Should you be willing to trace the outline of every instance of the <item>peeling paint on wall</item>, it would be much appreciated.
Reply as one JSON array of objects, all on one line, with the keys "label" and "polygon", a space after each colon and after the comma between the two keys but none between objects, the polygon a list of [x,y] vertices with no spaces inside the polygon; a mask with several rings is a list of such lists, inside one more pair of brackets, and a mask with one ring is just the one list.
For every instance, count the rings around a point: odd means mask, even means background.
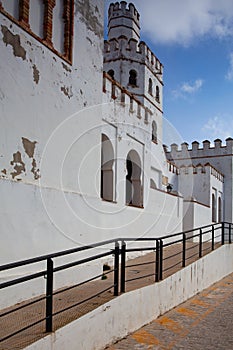
[{"label": "peeling paint on wall", "polygon": [[81,15],[80,20],[86,25],[88,29],[94,32],[99,38],[103,38],[103,26],[101,22],[99,20],[96,14],[100,13],[99,12],[97,7],[93,8],[91,5],[89,0],[77,0],[76,3],[76,7],[78,11]]},{"label": "peeling paint on wall", "polygon": [[61,90],[64,94],[66,96],[70,99],[72,96],[73,98],[72,87],[68,87],[64,86],[60,88],[62,89]]},{"label": "peeling paint on wall", "polygon": [[37,167],[36,161],[33,157],[32,163],[32,167],[31,172],[33,173],[35,181],[36,179],[37,181],[40,177],[39,171],[40,172],[38,168]]},{"label": "peeling paint on wall", "polygon": [[40,77],[40,73],[39,70],[38,70],[36,65],[34,64],[32,68],[33,68],[33,79],[36,84],[40,83],[39,82]]},{"label": "peeling paint on wall", "polygon": [[24,149],[29,158],[33,158],[35,149],[35,146],[37,142],[35,141],[31,141],[26,138],[22,137],[22,141]]},{"label": "peeling paint on wall", "polygon": [[4,169],[0,171],[5,175],[7,174],[7,173],[6,169]]},{"label": "peeling paint on wall", "polygon": [[24,61],[26,58],[26,53],[25,49],[21,46],[20,40],[20,36],[17,34],[14,35],[6,26],[1,25],[1,30],[3,34],[3,41],[6,45],[11,45],[13,49],[13,54],[17,57],[19,57],[23,59]]},{"label": "peeling paint on wall", "polygon": [[67,72],[71,72],[71,70],[67,65],[62,62],[61,62],[63,67]]},{"label": "peeling paint on wall", "polygon": [[15,171],[11,173],[13,179],[17,176],[21,174],[26,171],[25,167],[25,163],[22,160],[21,154],[19,151],[13,154],[13,159],[10,163],[14,168]]}]

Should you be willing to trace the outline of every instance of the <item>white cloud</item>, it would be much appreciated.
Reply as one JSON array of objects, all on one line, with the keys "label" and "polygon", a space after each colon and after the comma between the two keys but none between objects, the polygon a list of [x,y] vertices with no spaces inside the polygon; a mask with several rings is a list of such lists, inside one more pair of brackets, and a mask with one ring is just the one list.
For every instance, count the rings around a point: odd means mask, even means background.
[{"label": "white cloud", "polygon": [[178,98],[180,97],[185,98],[189,95],[189,96],[194,94],[199,91],[202,86],[204,81],[202,79],[198,79],[193,83],[184,82],[180,87],[175,90],[172,91],[173,97]]},{"label": "white cloud", "polygon": [[229,137],[233,137],[233,122],[232,118],[215,116],[215,117],[209,119],[204,125],[201,130],[202,134],[203,134],[204,138],[212,140],[219,138],[222,140],[224,140]]},{"label": "white cloud", "polygon": [[141,25],[143,34],[145,34],[155,43],[177,43],[188,46],[194,38],[208,35],[220,38],[228,36],[233,36],[233,0],[145,0],[133,0],[133,2],[141,14]]},{"label": "white cloud", "polygon": [[197,79],[194,83],[193,85],[188,83],[183,83],[182,87],[181,85],[181,90],[184,92],[191,93],[191,94],[196,92],[201,88],[203,84],[203,80],[201,79]]},{"label": "white cloud", "polygon": [[229,69],[226,75],[226,79],[232,81],[233,79],[233,53],[231,53],[229,57],[230,65]]}]

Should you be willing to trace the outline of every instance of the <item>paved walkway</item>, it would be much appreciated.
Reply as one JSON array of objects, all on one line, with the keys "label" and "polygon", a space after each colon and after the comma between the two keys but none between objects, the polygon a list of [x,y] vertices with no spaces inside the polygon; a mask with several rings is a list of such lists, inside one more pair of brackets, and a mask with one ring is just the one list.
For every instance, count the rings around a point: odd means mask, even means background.
[{"label": "paved walkway", "polygon": [[208,350],[233,349],[233,273],[219,282],[195,296],[186,302],[163,315],[148,325],[142,328],[116,344],[107,348],[109,350],[128,350],[132,349],[143,350],[157,350],[161,349],[166,350],[174,349],[197,350]]}]

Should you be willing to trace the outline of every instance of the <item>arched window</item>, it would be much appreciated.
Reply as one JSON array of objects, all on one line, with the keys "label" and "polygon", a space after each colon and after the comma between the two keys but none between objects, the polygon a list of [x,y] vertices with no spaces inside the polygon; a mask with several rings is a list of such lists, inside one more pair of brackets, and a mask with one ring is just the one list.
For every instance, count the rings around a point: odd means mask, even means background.
[{"label": "arched window", "polygon": [[114,152],[112,144],[108,137],[104,134],[102,134],[101,147],[101,189],[100,194],[102,199],[110,201],[113,201],[114,195],[114,173],[113,169],[114,161]]},{"label": "arched window", "polygon": [[218,222],[222,222],[222,201],[220,196],[218,199]]},{"label": "arched window", "polygon": [[137,72],[134,70],[130,70],[129,75],[129,85],[133,86],[137,86]]},{"label": "arched window", "polygon": [[140,158],[138,154],[135,150],[131,150],[128,154],[127,156],[126,165],[127,170],[126,181],[126,204],[141,207],[143,206],[143,198],[141,176],[141,163]]},{"label": "arched window", "polygon": [[156,86],[156,99],[159,103],[160,99],[160,93],[159,86]]},{"label": "arched window", "polygon": [[152,142],[156,143],[158,142],[157,137],[157,125],[155,121],[153,121],[152,124]]},{"label": "arched window", "polygon": [[114,76],[115,73],[114,70],[112,70],[112,69],[108,71],[108,73],[113,80],[115,79]]},{"label": "arched window", "polygon": [[214,192],[212,195],[212,222],[216,222],[216,200]]},{"label": "arched window", "polygon": [[149,78],[148,91],[148,92],[151,96],[153,93],[153,83],[151,78]]}]

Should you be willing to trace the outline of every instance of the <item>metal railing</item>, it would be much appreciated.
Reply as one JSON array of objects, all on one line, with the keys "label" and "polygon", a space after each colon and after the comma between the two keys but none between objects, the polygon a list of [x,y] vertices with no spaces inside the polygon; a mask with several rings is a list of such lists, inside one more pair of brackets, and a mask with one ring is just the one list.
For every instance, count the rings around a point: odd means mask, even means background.
[{"label": "metal railing", "polygon": [[[45,322],[45,332],[51,332],[54,330],[53,323],[54,318],[63,313],[90,301],[108,291],[113,290],[113,296],[117,296],[126,291],[126,287],[135,280],[151,279],[151,283],[160,281],[165,277],[201,257],[221,245],[232,242],[232,230],[233,224],[229,223],[219,223],[217,224],[209,225],[180,233],[160,237],[150,238],[143,237],[137,238],[119,238],[80,247],[13,263],[0,266],[0,272],[13,270],[20,267],[27,266],[31,266],[37,263],[46,262],[46,268],[39,271],[6,281],[0,284],[0,289],[3,289],[14,286],[43,277],[46,280],[45,285],[46,294],[35,299],[4,311],[0,316],[0,320],[7,316],[11,315],[33,305],[40,303],[44,303],[44,317],[40,318],[33,322],[9,333],[3,336],[0,342],[4,342],[28,329]],[[103,258],[109,258],[112,262],[111,268],[86,280],[60,290],[54,291],[54,275],[59,272],[95,261],[103,261]],[[96,293],[63,308],[59,310],[54,311],[54,297],[60,294],[100,279],[108,275],[111,275],[110,282],[105,287]],[[151,253],[149,261],[136,262],[127,259],[127,254],[134,254],[137,253]],[[54,267],[54,259],[75,254],[74,259],[70,262]],[[141,268],[147,270],[135,277],[131,274],[134,268],[138,269]],[[80,259],[75,255],[82,252],[88,252],[89,256]],[[102,251],[97,254],[93,250],[100,247]]]},{"label": "metal railing", "polygon": [[[13,309],[7,310],[0,314],[0,320],[5,317],[15,313],[28,307],[45,301],[45,316],[28,325],[17,330],[3,337],[0,341],[3,342],[16,335],[45,321],[45,332],[53,332],[53,318],[61,313],[73,308],[94,298],[111,289],[114,289],[114,296],[118,296],[119,264],[119,257],[120,253],[119,244],[117,240],[114,239],[98,243],[47,255],[0,266],[0,272],[19,268],[20,267],[29,265],[31,266],[39,262],[46,262],[47,268],[35,273],[25,275],[25,276],[0,283],[0,289],[4,289],[10,287],[43,277],[46,281],[46,292],[45,296],[40,297],[23,305],[17,306]],[[110,270],[92,277],[82,282],[55,292],[53,287],[54,275],[58,272],[66,270],[70,268],[82,265],[101,259],[113,256],[113,263],[114,267]],[[53,310],[53,300],[54,296],[93,281],[101,278],[113,272],[114,278],[114,282],[106,288],[70,306],[55,312]],[[65,256],[92,250],[99,247],[106,248],[105,251],[98,254],[92,253],[86,258],[75,260],[69,263],[54,267],[54,259]]]},{"label": "metal railing", "polygon": [[[120,289],[121,293],[125,292],[127,283],[153,276],[154,282],[158,282],[169,275],[191,263],[221,245],[232,242],[232,229],[233,225],[230,223],[219,223],[205,226],[180,233],[169,235],[154,239],[150,238],[125,239],[121,241],[121,274]],[[143,263],[126,265],[126,253],[151,251],[155,253],[151,260]],[[127,269],[134,267],[142,266],[143,265],[154,265],[154,268],[150,268],[150,272],[133,278],[126,278]],[[127,248],[130,242],[149,243],[147,247],[142,248],[142,247]]]}]

